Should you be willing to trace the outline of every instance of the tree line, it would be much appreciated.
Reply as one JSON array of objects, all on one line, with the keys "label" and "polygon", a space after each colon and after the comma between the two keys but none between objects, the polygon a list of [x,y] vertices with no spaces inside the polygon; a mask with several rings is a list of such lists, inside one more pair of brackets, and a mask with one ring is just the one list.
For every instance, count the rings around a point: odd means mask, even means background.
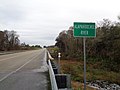
[{"label": "tree line", "polygon": [[[87,60],[89,61],[96,62],[100,62],[101,64],[101,68],[104,69],[112,71],[120,72],[120,57],[119,59],[120,53],[120,22],[113,22],[107,19],[103,19],[103,21],[97,23],[96,33],[97,33],[96,37],[94,38],[87,38],[86,43]],[[59,47],[60,51],[61,52],[62,52],[64,58],[67,59],[74,59],[83,60],[83,38],[77,38],[73,37],[73,26],[72,26],[67,30],[65,30],[59,33],[58,37],[56,39],[56,46]],[[120,18],[119,19],[120,21]]]},{"label": "tree line", "polygon": [[39,45],[35,45],[31,46],[28,44],[24,43],[20,43],[19,35],[18,35],[16,31],[12,30],[13,31],[3,30],[5,31],[0,31],[0,51],[4,51],[17,50],[26,50],[40,48],[42,47]]},{"label": "tree line", "polygon": [[14,50],[19,49],[20,42],[19,37],[19,36],[16,31],[12,30],[13,31],[3,30],[5,31],[0,31],[0,50],[3,51]]}]

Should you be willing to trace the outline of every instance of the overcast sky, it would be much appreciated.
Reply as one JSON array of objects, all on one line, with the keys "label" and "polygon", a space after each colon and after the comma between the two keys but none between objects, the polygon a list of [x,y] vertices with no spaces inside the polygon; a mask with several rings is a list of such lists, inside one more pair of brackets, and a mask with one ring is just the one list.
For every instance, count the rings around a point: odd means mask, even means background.
[{"label": "overcast sky", "polygon": [[63,30],[67,30],[69,27],[73,25],[73,22],[93,22],[102,21],[104,18],[109,19],[113,21],[117,21],[117,16],[120,15],[120,0],[0,0],[0,30],[6,30],[4,29],[11,30],[15,30],[20,36],[20,41],[22,42],[26,42],[26,44],[39,44],[42,46],[46,45],[51,45],[55,44],[55,40],[59,33],[60,32]]}]

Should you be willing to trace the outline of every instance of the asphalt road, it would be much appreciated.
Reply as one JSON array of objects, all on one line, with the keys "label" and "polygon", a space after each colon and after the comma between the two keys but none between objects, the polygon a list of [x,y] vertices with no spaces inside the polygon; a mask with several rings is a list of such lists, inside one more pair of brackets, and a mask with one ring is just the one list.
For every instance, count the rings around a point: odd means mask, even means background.
[{"label": "asphalt road", "polygon": [[0,90],[48,90],[48,72],[45,60],[46,60],[46,53],[45,55],[46,49],[40,49],[42,50],[37,50],[29,51],[18,53],[4,55],[0,55]]}]

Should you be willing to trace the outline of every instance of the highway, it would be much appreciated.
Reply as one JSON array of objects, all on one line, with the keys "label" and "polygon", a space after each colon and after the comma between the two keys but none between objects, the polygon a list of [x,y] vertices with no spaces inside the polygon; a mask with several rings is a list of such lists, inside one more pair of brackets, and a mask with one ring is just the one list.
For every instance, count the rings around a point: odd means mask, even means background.
[{"label": "highway", "polygon": [[42,49],[40,50],[35,50],[23,52],[17,53],[12,54],[0,55],[0,90],[48,90],[48,72],[46,62],[46,49]]}]

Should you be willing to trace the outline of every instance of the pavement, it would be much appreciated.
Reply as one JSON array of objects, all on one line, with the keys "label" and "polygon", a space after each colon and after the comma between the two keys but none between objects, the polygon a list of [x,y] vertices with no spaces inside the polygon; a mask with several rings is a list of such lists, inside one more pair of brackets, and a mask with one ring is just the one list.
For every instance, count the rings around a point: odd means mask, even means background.
[{"label": "pavement", "polygon": [[40,49],[42,50],[37,50],[22,52],[11,54],[4,55],[0,55],[0,90],[48,90],[48,82],[49,84],[48,77],[48,71],[46,61],[46,49]]}]

